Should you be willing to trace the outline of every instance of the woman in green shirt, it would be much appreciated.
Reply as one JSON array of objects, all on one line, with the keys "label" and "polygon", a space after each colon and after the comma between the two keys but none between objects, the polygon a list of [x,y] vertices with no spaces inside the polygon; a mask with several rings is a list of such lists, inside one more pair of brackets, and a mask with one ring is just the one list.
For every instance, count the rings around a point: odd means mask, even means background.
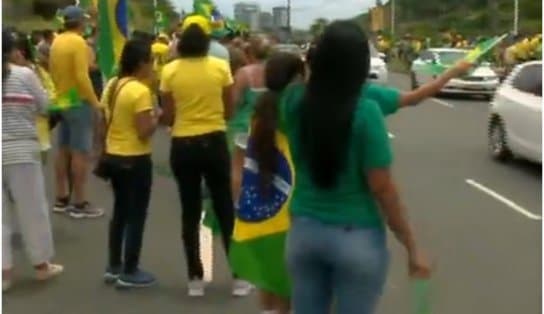
[{"label": "woman in green shirt", "polygon": [[292,219],[286,247],[287,265],[292,282],[293,311],[298,314],[327,314],[334,298],[336,302],[336,313],[373,313],[385,281],[389,259],[386,243],[386,222],[408,252],[410,273],[415,276],[429,276],[429,266],[419,251],[389,170],[392,163],[392,153],[382,113],[377,103],[360,92],[369,74],[370,58],[367,38],[356,24],[349,22],[336,22],[328,26],[318,43],[310,65],[311,75],[303,93],[292,93],[284,97],[280,105],[279,127],[287,136],[296,173],[296,179],[290,206]]}]

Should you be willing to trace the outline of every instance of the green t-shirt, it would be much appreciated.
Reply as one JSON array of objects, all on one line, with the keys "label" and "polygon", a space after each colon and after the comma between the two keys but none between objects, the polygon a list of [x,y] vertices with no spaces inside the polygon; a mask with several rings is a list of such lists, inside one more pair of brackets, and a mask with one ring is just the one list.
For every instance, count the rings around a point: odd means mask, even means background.
[{"label": "green t-shirt", "polygon": [[255,110],[256,105],[258,98],[266,89],[262,88],[249,88],[245,89],[239,102],[236,107],[236,111],[232,119],[228,123],[228,127],[230,132],[237,133],[248,133],[249,128],[251,119]]},{"label": "green t-shirt", "polygon": [[[280,116],[279,128],[287,136],[296,173],[295,185],[290,205],[292,215],[310,217],[326,223],[341,225],[383,227],[383,223],[378,206],[367,182],[365,170],[389,167],[392,162],[392,153],[383,116],[397,111],[400,94],[397,90],[370,84],[363,88],[354,117],[350,144],[346,169],[340,174],[337,186],[332,189],[321,189],[314,184],[306,161],[300,157],[298,129],[298,112],[304,91],[304,86],[300,85],[289,87],[283,94],[279,112]],[[375,100],[380,100],[380,104]]]}]

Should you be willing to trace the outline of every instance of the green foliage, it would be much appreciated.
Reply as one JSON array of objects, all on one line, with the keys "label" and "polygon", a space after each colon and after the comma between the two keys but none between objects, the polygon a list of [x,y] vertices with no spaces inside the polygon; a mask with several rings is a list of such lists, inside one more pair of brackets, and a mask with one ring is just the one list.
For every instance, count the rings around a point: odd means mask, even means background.
[{"label": "green foliage", "polygon": [[[411,0],[395,0],[397,25],[396,30],[397,35],[408,33],[421,37],[434,37],[440,32],[448,30],[454,30],[466,36],[488,36],[511,31],[513,27],[514,9],[514,0],[447,0],[433,1]],[[542,24],[542,0],[519,0],[519,27],[521,33],[540,33]],[[366,13],[353,18],[367,29],[370,21]],[[492,25],[498,26],[494,29]]]}]

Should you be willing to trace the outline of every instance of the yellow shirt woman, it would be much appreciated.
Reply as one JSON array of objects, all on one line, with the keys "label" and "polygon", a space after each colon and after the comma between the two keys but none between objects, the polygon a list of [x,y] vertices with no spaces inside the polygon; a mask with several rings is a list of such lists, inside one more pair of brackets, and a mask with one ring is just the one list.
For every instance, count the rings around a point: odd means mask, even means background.
[{"label": "yellow shirt woman", "polygon": [[203,57],[201,58],[180,58],[166,65],[163,69],[160,85],[161,92],[172,93],[175,104],[175,118],[172,133],[172,137],[182,137],[202,135],[216,131],[226,131],[225,110],[223,100],[223,88],[232,85],[233,81],[228,62],[214,57]]},{"label": "yellow shirt woman", "polygon": [[[115,84],[118,78],[113,78],[107,85],[102,96],[102,104],[106,111],[106,121],[111,121],[106,139],[106,153],[121,156],[135,156],[151,154],[151,144],[149,139],[145,140],[141,140],[136,129],[135,120],[136,114],[153,109],[152,96],[149,87],[144,83],[131,78],[122,78]],[[115,104],[112,104],[113,112],[108,111],[110,107],[109,100],[113,85],[116,85],[116,89],[117,95],[115,100]]]}]

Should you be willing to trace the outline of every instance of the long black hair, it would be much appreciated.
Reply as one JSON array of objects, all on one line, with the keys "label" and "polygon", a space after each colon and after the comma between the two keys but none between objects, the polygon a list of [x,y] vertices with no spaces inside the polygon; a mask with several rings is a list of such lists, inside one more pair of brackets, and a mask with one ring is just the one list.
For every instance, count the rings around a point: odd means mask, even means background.
[{"label": "long black hair", "polygon": [[254,116],[254,122],[252,132],[252,138],[255,144],[255,157],[258,165],[261,181],[261,190],[265,192],[270,185],[276,169],[275,137],[278,120],[278,102],[280,101],[281,93],[293,80],[298,75],[304,76],[304,64],[300,57],[293,54],[280,52],[272,55],[266,64],[265,71],[265,83],[267,90],[258,99]]},{"label": "long black hair", "polygon": [[119,63],[119,71],[116,80],[112,82],[112,86],[109,91],[108,98],[108,104],[112,104],[113,96],[117,89],[120,79],[127,77],[132,76],[138,72],[143,64],[150,63],[151,61],[151,42],[141,39],[130,39],[125,44],[122,51]]},{"label": "long black hair", "polygon": [[2,87],[4,87],[4,83],[6,82],[10,72],[9,68],[10,56],[14,49],[16,49],[15,40],[11,31],[3,29],[2,32],[2,83],[3,81]]},{"label": "long black hair", "polygon": [[150,63],[152,59],[151,49],[151,45],[150,41],[142,39],[129,39],[123,48],[120,59],[119,68],[119,73],[118,78],[121,78],[134,75],[140,68],[144,64]]},{"label": "long black hair", "polygon": [[177,47],[178,55],[183,58],[189,58],[202,57],[207,56],[210,44],[210,36],[206,34],[200,26],[196,24],[192,24],[187,27],[182,33],[178,42]]},{"label": "long black hair", "polygon": [[370,58],[368,39],[362,30],[355,23],[347,21],[338,21],[329,25],[319,39],[310,59],[310,76],[300,109],[300,131],[301,157],[307,161],[313,182],[320,188],[333,188],[337,182],[338,174],[345,168],[351,135],[353,115],[364,84],[369,74]]}]

